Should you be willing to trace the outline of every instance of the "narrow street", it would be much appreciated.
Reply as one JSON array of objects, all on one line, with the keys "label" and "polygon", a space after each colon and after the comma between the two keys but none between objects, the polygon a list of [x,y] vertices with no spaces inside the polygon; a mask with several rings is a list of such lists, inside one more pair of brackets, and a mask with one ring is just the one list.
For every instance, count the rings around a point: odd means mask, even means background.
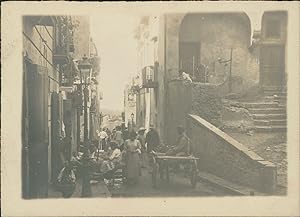
[{"label": "narrow street", "polygon": [[214,2],[195,1],[119,2],[70,2],[58,1],[27,4],[17,1],[9,1],[3,5],[3,59],[3,93],[1,145],[1,184],[2,210],[3,216],[166,216],[245,216],[298,216],[300,198],[297,193],[300,189],[299,180],[299,104],[299,52],[297,48],[300,35],[295,32],[299,26],[299,3],[226,1]]},{"label": "narrow street", "polygon": [[[152,185],[152,179],[151,175],[147,169],[142,169],[142,173],[137,184],[132,186],[129,186],[123,183],[120,179],[116,179],[114,186],[107,186],[103,180],[97,183],[91,184],[92,193],[91,197],[96,198],[106,198],[111,197],[115,198],[122,197],[187,197],[185,196],[193,197],[216,196],[228,196],[233,195],[228,192],[222,189],[211,184],[201,181],[197,182],[196,188],[192,187],[188,178],[184,178],[183,174],[170,174],[170,181],[162,180],[158,180],[158,185],[155,189]],[[81,198],[81,192],[82,184],[81,180],[78,180],[75,190],[71,198]],[[52,188],[48,192],[48,198],[61,198],[61,193]]]},{"label": "narrow street", "polygon": [[[195,13],[169,14],[165,16],[134,16],[120,15],[119,22],[108,23],[100,16],[23,16],[23,64],[22,159],[22,193],[24,198],[117,197],[166,197],[244,195],[276,194],[279,184],[283,189],[287,184],[287,152],[286,148],[287,112],[286,106],[287,96],[285,64],[284,44],[285,36],[278,35],[287,21],[287,15],[284,11],[278,12],[267,12],[259,19],[263,32],[253,35],[253,43],[249,45],[251,20],[246,13]],[[150,156],[154,167],[140,170],[141,160]],[[267,26],[267,20],[278,16],[277,30],[268,32],[274,26]],[[126,185],[117,180],[113,185],[109,183],[121,169]],[[273,49],[265,45],[275,36],[281,38],[280,44],[276,42]],[[160,178],[162,170],[166,172],[169,181]],[[277,74],[272,78],[273,72],[258,69],[274,69]],[[180,165],[185,172],[191,175],[187,178],[179,169]],[[176,174],[170,172],[169,168],[175,170]],[[287,193],[280,189],[280,194]],[[231,133],[224,130],[231,129]]]}]

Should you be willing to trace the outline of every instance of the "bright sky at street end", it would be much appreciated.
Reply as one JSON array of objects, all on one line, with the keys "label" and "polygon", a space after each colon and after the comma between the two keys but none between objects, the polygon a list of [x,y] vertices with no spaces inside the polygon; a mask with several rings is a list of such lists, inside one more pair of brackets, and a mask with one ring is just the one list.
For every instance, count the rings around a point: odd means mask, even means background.
[{"label": "bright sky at street end", "polygon": [[124,90],[125,85],[136,72],[137,70],[137,42],[134,36],[134,31],[137,26],[138,21],[138,17],[127,13],[128,14],[108,14],[94,15],[90,17],[91,27],[91,36],[96,45],[101,60],[100,83],[100,88],[103,93],[103,99],[100,103],[101,109],[119,110],[123,110]]}]

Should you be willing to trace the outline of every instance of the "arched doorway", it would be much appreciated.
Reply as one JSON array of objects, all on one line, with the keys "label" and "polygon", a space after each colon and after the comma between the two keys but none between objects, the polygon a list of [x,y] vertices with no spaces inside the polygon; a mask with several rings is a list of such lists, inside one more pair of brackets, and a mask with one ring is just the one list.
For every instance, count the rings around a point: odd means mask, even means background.
[{"label": "arched doorway", "polygon": [[251,32],[251,25],[247,14],[243,13],[193,13],[191,14],[187,14],[182,20],[179,30],[179,68],[187,73],[197,82],[218,84],[224,82],[228,76],[228,67],[219,63],[219,59],[225,60],[230,58],[231,49],[234,49],[235,58],[232,59],[232,68],[234,76],[246,76],[247,72],[246,68],[248,59],[248,48],[250,44]]}]

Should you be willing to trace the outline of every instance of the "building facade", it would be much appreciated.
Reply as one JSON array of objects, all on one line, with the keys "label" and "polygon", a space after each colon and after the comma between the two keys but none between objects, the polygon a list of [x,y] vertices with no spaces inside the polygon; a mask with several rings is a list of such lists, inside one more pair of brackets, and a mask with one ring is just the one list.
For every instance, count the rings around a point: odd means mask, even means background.
[{"label": "building facade", "polygon": [[[75,57],[80,56],[82,51],[89,56],[90,38],[89,33],[85,35],[88,38],[78,46],[76,37],[77,31],[87,31],[80,29],[80,20],[75,22],[76,18],[68,16],[23,16],[23,96],[22,169],[22,190],[24,198],[42,198],[47,197],[49,184],[55,182],[58,174],[63,165],[62,155],[65,160],[69,160],[73,152],[80,151],[80,136],[81,126],[83,122],[82,118],[83,102],[82,85],[78,68],[78,61]],[[99,74],[100,67],[98,57],[94,56],[93,58],[89,58],[91,65],[90,80],[95,79]],[[98,97],[93,95],[93,89],[92,85],[96,85],[96,81],[90,81],[89,90],[89,114],[97,107],[97,102],[94,102]],[[89,26],[85,22],[84,27]],[[91,125],[92,121],[88,125],[93,128]]]},{"label": "building facade", "polygon": [[[151,123],[158,129],[163,140],[167,141],[174,137],[176,131],[168,132],[178,123],[184,124],[186,114],[182,114],[179,122],[177,115],[181,113],[174,110],[185,110],[180,102],[174,103],[176,97],[172,88],[173,81],[178,79],[180,70],[189,74],[194,83],[218,89],[217,95],[222,97],[228,94],[243,94],[253,87],[262,88],[266,86],[279,86],[284,87],[286,83],[286,75],[284,62],[286,58],[284,54],[286,36],[287,14],[283,11],[269,11],[258,17],[253,16],[244,12],[228,13],[187,13],[167,14],[159,16],[151,16],[142,18],[136,32],[138,43],[139,63],[138,70],[140,79],[139,90],[136,95],[137,115],[137,126],[148,127]],[[252,24],[258,20],[261,25],[256,26]]]}]

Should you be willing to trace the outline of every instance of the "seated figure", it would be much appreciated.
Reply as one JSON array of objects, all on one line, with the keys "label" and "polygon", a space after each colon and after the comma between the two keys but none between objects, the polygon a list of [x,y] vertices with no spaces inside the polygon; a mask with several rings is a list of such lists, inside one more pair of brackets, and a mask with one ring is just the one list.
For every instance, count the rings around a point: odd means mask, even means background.
[{"label": "seated figure", "polygon": [[110,156],[109,157],[105,157],[101,165],[100,170],[102,173],[106,173],[113,170],[118,167],[120,166],[122,158],[121,152],[118,146],[115,142],[112,142],[111,145],[112,152]]},{"label": "seated figure", "polygon": [[181,126],[179,126],[177,127],[177,131],[179,135],[179,136],[177,140],[176,146],[173,148],[168,150],[166,154],[168,155],[183,156],[187,156],[191,154],[190,151],[190,140],[185,133],[185,129]]}]

